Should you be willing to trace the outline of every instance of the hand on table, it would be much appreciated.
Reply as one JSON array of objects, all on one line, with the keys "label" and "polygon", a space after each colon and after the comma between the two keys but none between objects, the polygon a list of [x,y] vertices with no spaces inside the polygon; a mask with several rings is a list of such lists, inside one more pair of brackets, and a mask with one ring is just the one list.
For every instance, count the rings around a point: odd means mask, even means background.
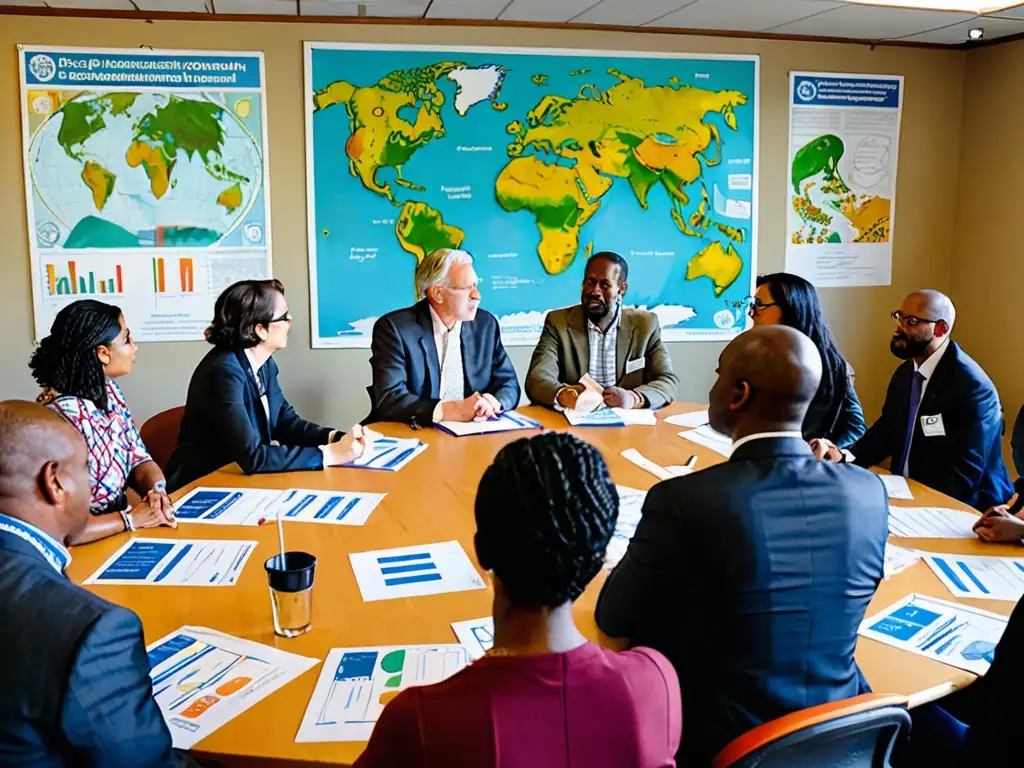
[{"label": "hand on table", "polygon": [[323,449],[324,463],[325,467],[339,466],[355,460],[362,456],[366,449],[367,445],[375,441],[380,436],[371,430],[356,424],[349,432],[334,442],[330,443]]},{"label": "hand on table", "polygon": [[605,405],[610,408],[614,407],[631,409],[637,406],[640,401],[638,397],[631,391],[616,386],[606,387],[603,391],[603,401]]},{"label": "hand on table", "polygon": [[[470,397],[455,401],[446,401],[442,403],[442,420],[446,421],[467,422],[489,418],[500,412],[501,405],[493,396],[480,394],[475,391]],[[494,410],[497,404],[498,411]]]},{"label": "hand on table", "polygon": [[132,525],[137,529],[157,527],[163,525],[176,528],[177,524],[173,509],[173,505],[165,489],[150,489],[143,501],[130,513]]},{"label": "hand on table", "polygon": [[1007,505],[999,505],[988,510],[974,525],[973,529],[981,540],[988,543],[1006,542],[1016,543],[1024,539],[1024,519],[1009,514]]},{"label": "hand on table", "polygon": [[583,385],[577,384],[575,385],[568,385],[559,390],[556,395],[556,403],[563,408],[568,409],[574,409],[580,394],[586,389]]},{"label": "hand on table", "polygon": [[490,415],[483,417],[477,417],[477,419],[488,418],[499,415],[503,412],[503,406],[494,396],[488,393],[484,393],[478,396],[490,408]]}]

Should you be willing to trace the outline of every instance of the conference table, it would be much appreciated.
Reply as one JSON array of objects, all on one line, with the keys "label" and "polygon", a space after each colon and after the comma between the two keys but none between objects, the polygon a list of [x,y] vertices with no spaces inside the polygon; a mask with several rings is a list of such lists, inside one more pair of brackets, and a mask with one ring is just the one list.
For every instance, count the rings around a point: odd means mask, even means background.
[{"label": "conference table", "polygon": [[[435,429],[383,422],[372,427],[384,435],[401,438],[417,437],[430,447],[397,473],[334,467],[325,471],[246,476],[234,464],[207,476],[174,495],[180,497],[196,486],[342,490],[388,494],[362,527],[294,522],[284,526],[287,548],[316,555],[312,631],[290,640],[274,635],[264,561],[279,551],[276,526],[247,527],[180,523],[176,529],[150,529],[132,534],[141,538],[245,539],[260,542],[234,587],[89,586],[97,595],[132,609],[142,618],[147,645],[185,625],[206,627],[322,661],[331,648],[457,642],[450,623],[491,615],[491,589],[364,603],[350,565],[349,553],[458,540],[478,569],[473,546],[475,492],[481,476],[501,446],[537,432],[519,431],[458,438]],[[294,740],[320,671],[319,664],[198,743],[192,752],[230,766],[348,765],[363,751],[364,743],[298,743]],[[677,403],[657,412],[657,426],[570,428],[562,415],[536,406],[519,409],[550,429],[570,432],[600,448],[615,483],[646,491],[659,480],[621,456],[630,447],[661,466],[682,465],[695,454],[697,471],[725,460],[720,454],[677,436],[681,428],[664,422],[667,416],[701,410],[698,404]],[[874,691],[906,695],[913,706],[935,699],[972,682],[973,674],[860,637],[855,655]],[[948,600],[955,600],[922,560],[880,584],[868,610],[868,616],[915,592]],[[898,539],[899,544],[932,552],[1014,556],[1019,550],[1009,545],[985,545],[969,539]],[[75,549],[68,574],[80,584],[126,542],[127,533]],[[614,642],[601,635],[594,621],[594,606],[608,570],[596,577],[573,607],[577,625],[588,638],[614,647]],[[910,480],[914,501],[891,501],[894,505],[970,508]],[[963,600],[996,613],[1009,614],[1014,604],[1005,601]]]}]

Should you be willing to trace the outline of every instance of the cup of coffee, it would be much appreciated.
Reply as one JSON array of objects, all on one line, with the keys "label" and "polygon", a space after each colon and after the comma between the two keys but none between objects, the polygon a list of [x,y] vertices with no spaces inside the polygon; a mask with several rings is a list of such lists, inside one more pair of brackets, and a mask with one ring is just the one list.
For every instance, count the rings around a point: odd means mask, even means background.
[{"label": "cup of coffee", "polygon": [[313,555],[303,552],[285,552],[283,556],[279,554],[270,557],[265,563],[269,583],[274,629],[277,635],[285,637],[296,637],[310,630],[312,617],[312,592],[316,559]]}]

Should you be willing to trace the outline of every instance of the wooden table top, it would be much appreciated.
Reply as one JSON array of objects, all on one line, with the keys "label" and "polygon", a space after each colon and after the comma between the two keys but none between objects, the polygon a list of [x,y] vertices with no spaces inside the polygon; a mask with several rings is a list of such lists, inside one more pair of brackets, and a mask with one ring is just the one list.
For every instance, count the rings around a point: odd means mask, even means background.
[{"label": "wooden table top", "polygon": [[[491,589],[364,603],[349,563],[349,553],[458,539],[475,565],[473,504],[479,479],[501,446],[531,433],[517,432],[457,438],[436,430],[389,423],[373,427],[391,437],[417,437],[431,446],[398,473],[337,468],[319,471],[245,477],[235,465],[211,474],[193,485],[326,489],[386,493],[386,497],[361,527],[294,523],[285,527],[288,550],[304,550],[316,555],[313,630],[296,639],[274,636],[264,561],[277,551],[276,526],[248,527],[182,524],[175,530],[163,528],[137,532],[138,537],[258,540],[259,544],[234,588],[89,586],[96,594],[132,609],[142,618],[147,644],[186,625],[203,626],[323,661],[331,647],[457,642],[449,623],[491,615]],[[363,743],[295,744],[294,739],[322,666],[318,665],[201,741],[194,751],[230,764],[232,758],[260,757],[283,761],[349,764],[363,751]],[[699,405],[678,403],[658,412],[658,426],[570,429],[562,416],[539,406],[520,409],[552,429],[572,432],[601,449],[615,483],[647,491],[658,480],[619,455],[631,447],[662,466],[683,464],[696,453],[698,470],[725,460],[720,455],[676,436],[681,429],[664,422],[666,416],[702,409]],[[913,705],[929,701],[973,681],[973,674],[860,637],[856,657],[874,691],[910,695]],[[869,616],[913,592],[954,600],[923,561],[881,583],[868,611]],[[1013,556],[1020,551],[1012,545],[984,545],[975,540],[895,539],[903,545],[935,552]],[[126,542],[123,535],[74,549],[69,576],[79,584]],[[578,627],[588,638],[609,644],[596,627],[593,607],[608,571],[601,572],[573,607]],[[892,501],[894,505],[968,507],[911,481],[914,502]],[[965,602],[1008,616],[1013,602],[971,600]]]}]

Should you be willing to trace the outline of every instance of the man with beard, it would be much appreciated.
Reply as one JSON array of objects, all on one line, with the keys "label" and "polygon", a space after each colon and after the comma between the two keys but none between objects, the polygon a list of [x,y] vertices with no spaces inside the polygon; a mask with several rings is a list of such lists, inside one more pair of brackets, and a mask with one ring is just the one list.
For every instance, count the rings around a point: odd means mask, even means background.
[{"label": "man with beard", "polygon": [[905,361],[895,372],[889,385],[881,416],[847,452],[829,448],[827,458],[871,467],[891,456],[891,473],[909,477],[983,511],[1004,502],[1014,491],[1002,458],[1003,414],[997,390],[983,369],[949,338],[955,319],[955,308],[946,296],[935,290],[920,290],[909,295],[892,315],[897,325],[889,347],[896,357]]},{"label": "man with beard", "polygon": [[620,255],[606,250],[592,256],[587,263],[583,281],[580,305],[551,311],[547,316],[542,334],[533,354],[526,381],[526,392],[533,403],[571,410],[585,387],[578,382],[583,374],[589,374],[603,389],[603,403],[609,407],[636,408],[659,408],[673,401],[678,387],[668,352],[662,343],[659,320],[653,313],[622,306],[627,287],[628,265]]}]

